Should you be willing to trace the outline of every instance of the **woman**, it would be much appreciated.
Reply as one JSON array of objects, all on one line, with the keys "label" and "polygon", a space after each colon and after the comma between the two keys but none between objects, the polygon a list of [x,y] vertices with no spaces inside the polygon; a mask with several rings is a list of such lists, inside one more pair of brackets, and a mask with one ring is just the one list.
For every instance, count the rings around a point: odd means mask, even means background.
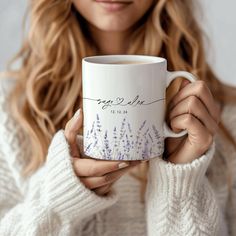
[{"label": "woman", "polygon": [[[0,235],[154,235],[236,235],[235,221],[236,217],[235,161],[236,149],[235,109],[233,105],[236,101],[235,90],[224,85],[219,82],[206,62],[201,31],[193,15],[194,7],[190,0],[173,1],[161,0],[124,0],[120,1],[82,0],[38,0],[30,2],[30,14],[31,24],[28,36],[17,58],[22,60],[21,68],[17,71],[9,73],[14,79],[1,80],[1,95],[0,107],[1,111],[0,142],[0,220]],[[171,128],[175,131],[187,129],[188,136],[177,139],[167,139],[163,159],[155,158],[145,163],[105,161],[82,158],[80,152],[82,120],[81,97],[81,59],[86,56],[101,54],[140,54],[161,56],[167,58],[169,70],[186,70],[198,76],[200,80],[192,85],[185,81],[173,84],[168,93],[170,101],[167,114],[167,119]],[[217,128],[221,117],[220,129]]]}]

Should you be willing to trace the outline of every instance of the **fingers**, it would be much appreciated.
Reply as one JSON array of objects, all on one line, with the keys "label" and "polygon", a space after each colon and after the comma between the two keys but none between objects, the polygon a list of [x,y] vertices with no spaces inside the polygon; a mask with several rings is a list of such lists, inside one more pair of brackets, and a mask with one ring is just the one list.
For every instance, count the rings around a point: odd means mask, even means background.
[{"label": "fingers", "polygon": [[198,158],[208,150],[213,141],[213,137],[217,130],[220,117],[220,110],[217,104],[216,104],[210,91],[203,81],[198,81],[194,83],[183,82],[180,91],[174,96],[168,108],[169,112],[167,117],[171,128],[175,131],[183,130],[184,129],[188,131],[188,135],[177,139],[169,138],[166,141],[165,152],[169,161],[176,163],[188,163]]},{"label": "fingers", "polygon": [[165,155],[164,153],[165,157],[171,156],[170,155],[175,152],[179,145],[180,147],[184,141],[185,143],[186,137],[187,136],[182,136],[184,137],[174,138],[167,138],[165,141]]},{"label": "fingers", "polygon": [[209,148],[213,141],[213,136],[209,131],[197,118],[190,114],[183,114],[172,119],[170,124],[172,129],[186,129],[188,132],[188,137],[178,148],[175,153],[174,153],[169,157],[171,161],[175,162],[176,163],[185,163],[193,160],[199,157],[205,153]]},{"label": "fingers", "polygon": [[191,143],[192,140],[194,145],[196,143],[204,144],[206,144],[202,146],[209,146],[212,142],[213,137],[209,131],[204,127],[198,119],[191,114],[185,114],[178,116],[171,120],[171,128],[176,129],[185,129],[188,131],[188,135]]},{"label": "fingers", "polygon": [[71,150],[71,156],[74,157],[80,157],[79,151],[76,140],[76,135],[78,134],[79,130],[82,126],[83,122],[82,115],[82,111],[80,108],[74,115],[67,123],[65,127],[65,131],[64,133],[69,145],[70,145]]},{"label": "fingers", "polygon": [[126,161],[127,162],[111,161],[107,161],[91,159],[84,159],[75,158],[73,163],[76,175],[80,177],[85,177],[94,176],[98,177],[110,172],[112,172],[120,169],[126,167],[134,165],[140,162],[141,161],[134,161],[130,162]]},{"label": "fingers", "polygon": [[116,181],[123,175],[132,168],[134,167],[134,165],[132,166],[126,167],[119,170],[117,170],[113,172],[108,173],[102,176],[96,177],[80,177],[81,182],[88,188],[90,189],[94,189],[112,183]]},{"label": "fingers", "polygon": [[212,133],[210,134],[215,134],[218,128],[218,126],[216,122],[213,117],[209,114],[207,109],[206,108],[206,107],[198,97],[194,96],[190,96],[185,99],[181,100],[172,110],[169,115],[169,120],[172,120],[173,118],[178,116],[182,114],[191,114],[193,115],[200,120],[205,127]]},{"label": "fingers", "polygon": [[211,93],[209,89],[204,81],[195,81],[197,82],[187,84],[187,85],[180,90],[174,97],[172,100],[170,105],[170,109],[171,109],[175,106],[181,101],[186,98],[190,96],[195,96],[201,100],[204,105],[205,105],[207,110],[215,121],[217,123],[219,122],[220,114],[220,110],[216,103],[215,102]]},{"label": "fingers", "polygon": [[105,195],[109,192],[111,188],[113,183],[109,184],[108,184],[104,186],[93,189],[93,190],[96,194],[101,196]]}]

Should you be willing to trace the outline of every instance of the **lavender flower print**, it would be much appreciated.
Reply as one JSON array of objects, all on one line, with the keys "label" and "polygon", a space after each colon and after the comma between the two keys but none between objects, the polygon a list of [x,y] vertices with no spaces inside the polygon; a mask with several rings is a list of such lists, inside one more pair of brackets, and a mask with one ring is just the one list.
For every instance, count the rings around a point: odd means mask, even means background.
[{"label": "lavender flower print", "polygon": [[155,125],[151,125],[151,127],[149,127],[146,120],[142,122],[137,130],[133,129],[131,124],[127,120],[125,116],[121,123],[120,127],[116,126],[110,132],[106,129],[103,129],[99,115],[97,114],[94,121],[92,123],[91,127],[86,134],[85,138],[86,137],[84,145],[85,154],[92,157],[100,159],[113,160],[127,160],[148,159],[151,157],[160,156],[163,152],[164,149],[163,144],[163,139]]}]

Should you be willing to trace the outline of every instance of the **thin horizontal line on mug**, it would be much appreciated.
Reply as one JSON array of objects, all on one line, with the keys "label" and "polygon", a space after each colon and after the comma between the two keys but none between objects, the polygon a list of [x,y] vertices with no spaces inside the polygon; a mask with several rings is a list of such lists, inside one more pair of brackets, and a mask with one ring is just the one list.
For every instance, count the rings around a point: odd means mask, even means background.
[{"label": "thin horizontal line on mug", "polygon": [[98,98],[100,99],[88,98],[84,97],[83,99],[97,102],[99,104],[97,105],[102,105],[102,109],[104,110],[109,107],[114,106],[130,106],[135,107],[138,105],[142,106],[143,105],[149,105],[165,100],[165,98],[160,98],[150,102],[146,102],[145,100],[141,100],[139,95],[138,94],[135,98],[127,101],[124,100],[126,99],[122,97],[118,97],[113,100],[111,99],[104,99]]}]

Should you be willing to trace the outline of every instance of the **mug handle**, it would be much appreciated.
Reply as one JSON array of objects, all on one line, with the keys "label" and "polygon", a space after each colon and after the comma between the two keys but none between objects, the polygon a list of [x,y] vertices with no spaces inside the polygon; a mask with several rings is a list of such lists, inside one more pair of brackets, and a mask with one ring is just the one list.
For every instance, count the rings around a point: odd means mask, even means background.
[{"label": "mug handle", "polygon": [[[172,81],[179,77],[182,77],[188,80],[192,83],[193,83],[198,80],[197,79],[194,75],[190,73],[185,71],[181,71],[171,72],[167,71],[167,79],[166,88],[168,88],[168,87]],[[181,137],[187,134],[187,132],[188,131],[184,130],[178,133],[174,133],[168,126],[166,122],[164,122],[164,136],[165,138],[170,137]]]}]

